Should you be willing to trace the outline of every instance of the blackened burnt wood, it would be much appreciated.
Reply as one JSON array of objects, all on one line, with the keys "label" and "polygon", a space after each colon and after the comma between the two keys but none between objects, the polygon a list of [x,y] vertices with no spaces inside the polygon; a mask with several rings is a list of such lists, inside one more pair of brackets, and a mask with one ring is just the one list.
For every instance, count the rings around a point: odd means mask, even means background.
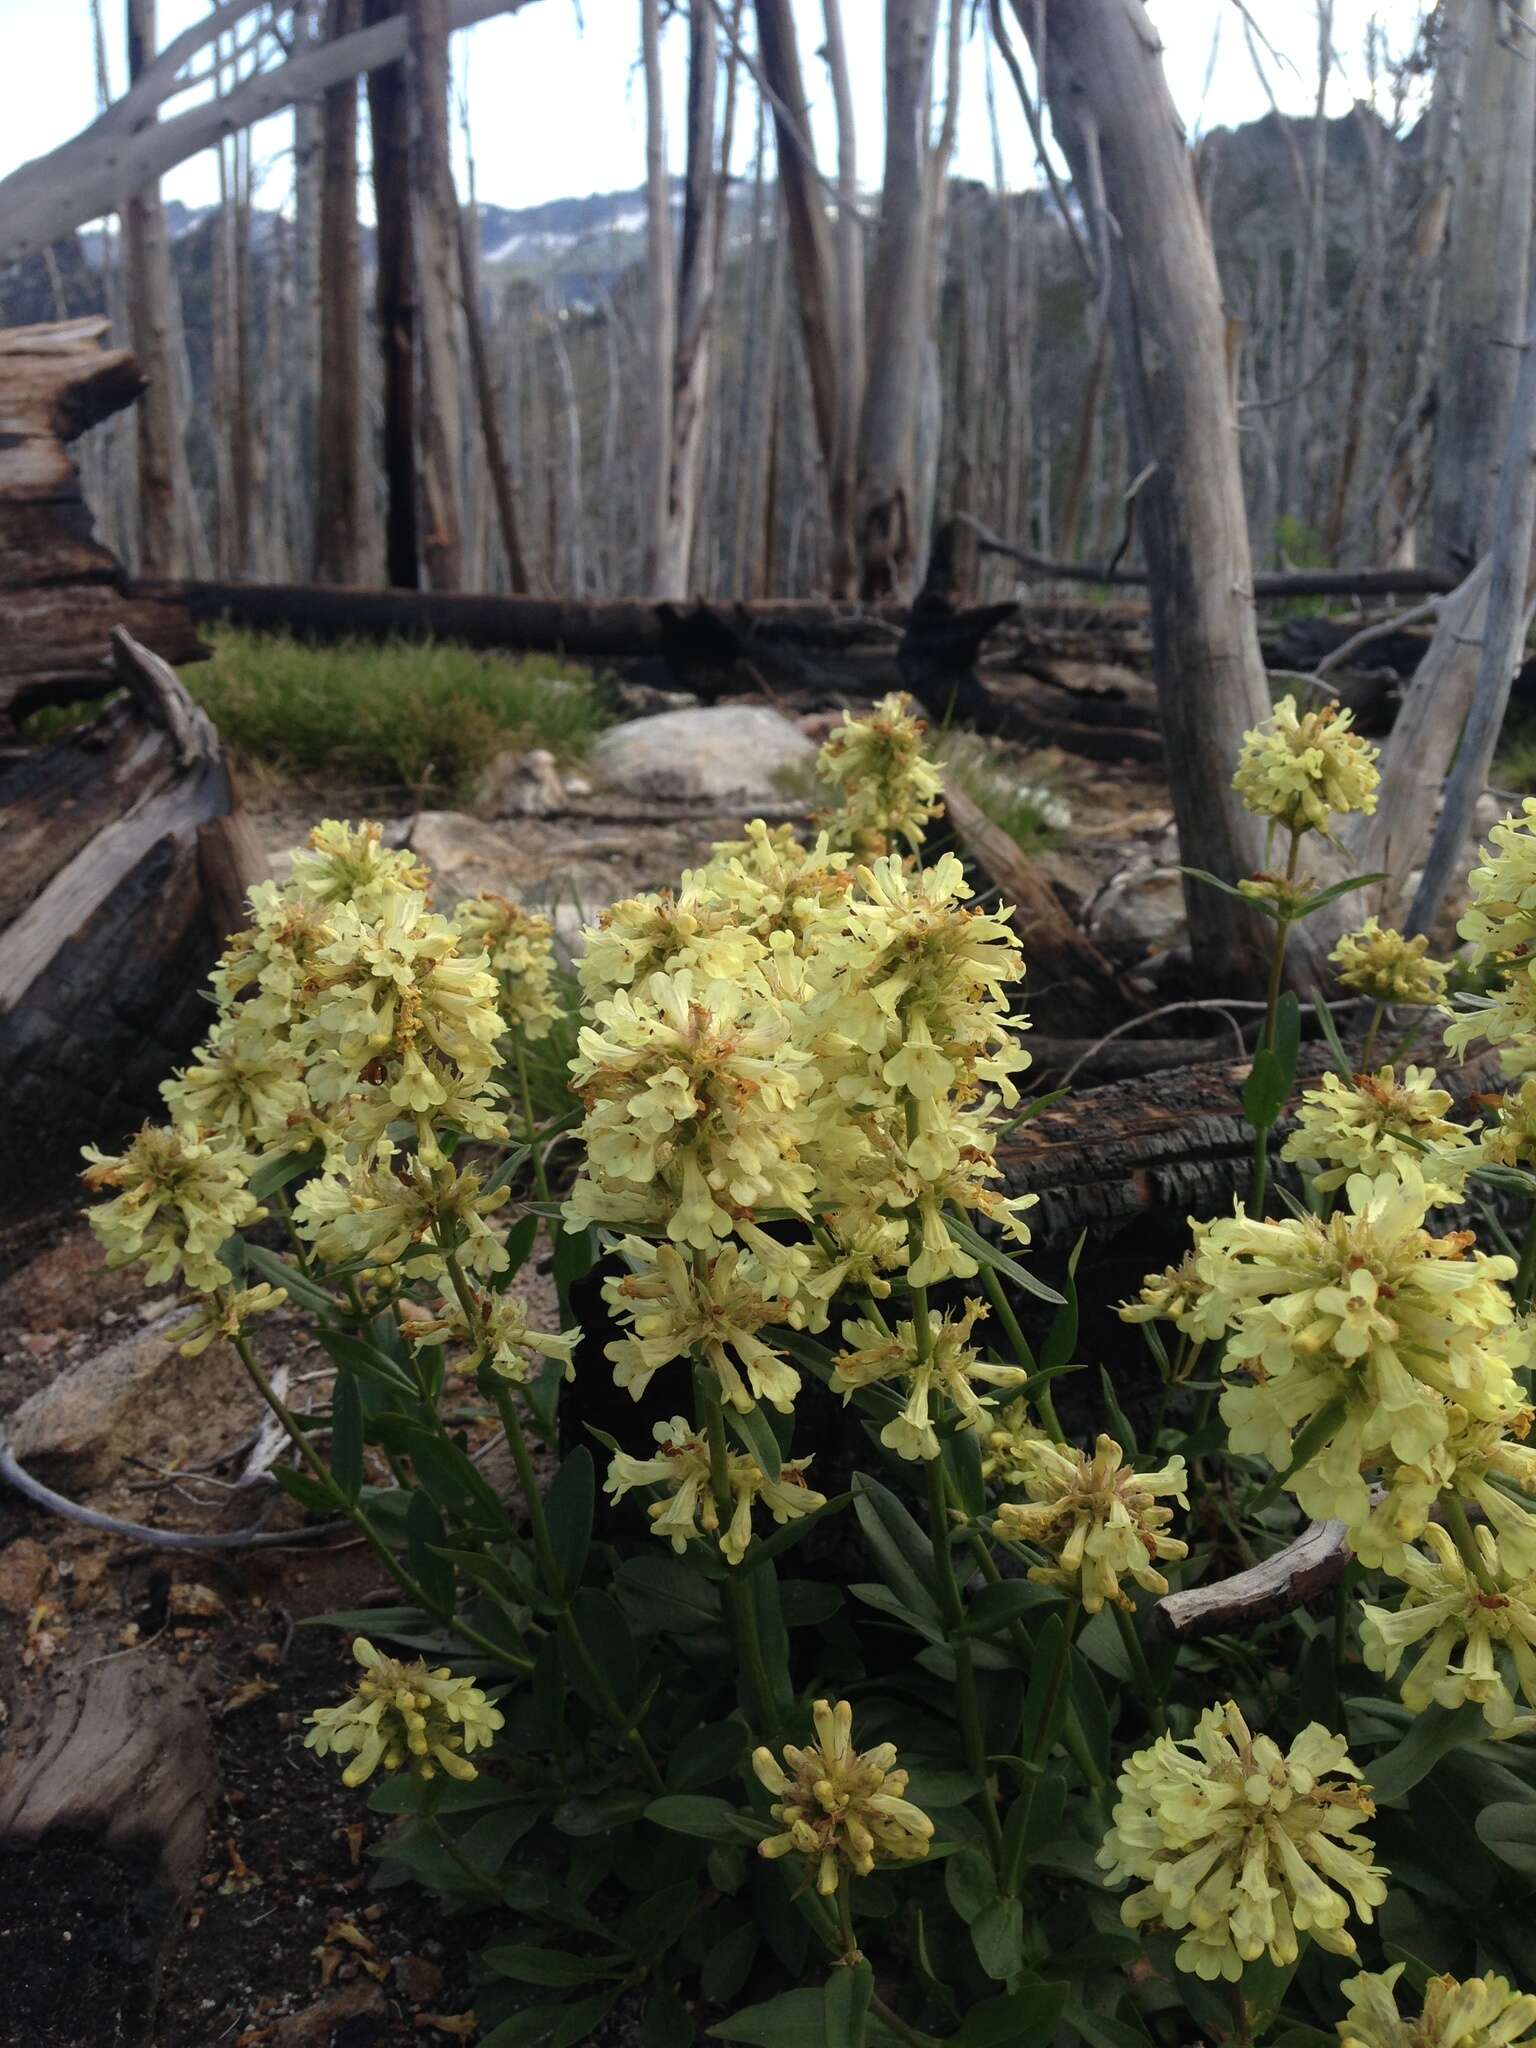
[{"label": "blackened burnt wood", "polygon": [[[1010,1193],[1037,1193],[1039,1200],[1031,1219],[1036,1242],[1043,1247],[1070,1246],[1087,1227],[1092,1245],[1146,1223],[1177,1224],[1188,1215],[1207,1217],[1229,1211],[1234,1197],[1245,1194],[1250,1176],[1253,1136],[1242,1115],[1241,1097],[1250,1062],[1227,1058],[1081,1091],[1023,1125],[997,1149]],[[1487,1055],[1445,1071],[1440,1080],[1459,1106],[1498,1084],[1496,1060]],[[1325,1045],[1309,1044],[1302,1047],[1297,1087],[1314,1084],[1330,1062]],[[1282,1137],[1294,1125],[1289,1117],[1278,1126]]]},{"label": "blackened burnt wood", "polygon": [[195,660],[205,653],[184,606],[169,596],[129,593],[120,563],[95,537],[69,444],[87,429],[136,401],[145,384],[132,353],[101,347],[109,322],[94,318],[0,331],[0,717],[18,717],[35,706],[107,693],[114,685],[107,658],[109,634],[119,624],[171,661]]}]

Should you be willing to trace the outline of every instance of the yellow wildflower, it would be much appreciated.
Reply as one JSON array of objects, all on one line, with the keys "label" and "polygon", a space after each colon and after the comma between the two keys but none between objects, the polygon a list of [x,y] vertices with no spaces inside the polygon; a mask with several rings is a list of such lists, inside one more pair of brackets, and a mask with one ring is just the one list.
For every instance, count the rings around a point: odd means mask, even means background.
[{"label": "yellow wildflower", "polygon": [[901,1320],[889,1331],[867,1318],[845,1321],[842,1332],[849,1348],[837,1355],[830,1384],[848,1400],[858,1388],[892,1381],[907,1394],[903,1409],[881,1429],[881,1442],[908,1460],[932,1460],[941,1454],[930,1403],[936,1398],[955,1407],[959,1428],[976,1428],[985,1422],[994,1400],[976,1393],[975,1381],[1002,1388],[1018,1388],[1029,1376],[1022,1368],[989,1363],[968,1345],[973,1326],[989,1312],[979,1299],[967,1299],[962,1315],[936,1317],[929,1327],[927,1353],[919,1351],[913,1321]]},{"label": "yellow wildflower", "polygon": [[1470,906],[1458,924],[1459,935],[1471,942],[1474,962],[1522,960],[1536,937],[1536,799],[1525,798],[1519,818],[1508,814],[1491,832],[1493,851],[1484,848],[1482,862],[1469,873]]},{"label": "yellow wildflower", "polygon": [[1374,914],[1353,931],[1344,935],[1328,957],[1339,970],[1338,980],[1345,987],[1381,1003],[1446,1008],[1446,986],[1450,970],[1447,964],[1427,958],[1429,939],[1423,934],[1409,938],[1392,928],[1383,928]]},{"label": "yellow wildflower", "polygon": [[1472,1251],[1470,1232],[1435,1238],[1423,1228],[1427,1195],[1417,1168],[1405,1164],[1397,1174],[1350,1177],[1345,1204],[1326,1222],[1312,1216],[1274,1221],[1251,1220],[1242,1211],[1212,1224],[1204,1235],[1198,1263],[1210,1290],[1198,1312],[1200,1335],[1227,1338],[1222,1370],[1248,1381],[1227,1386],[1220,1404],[1235,1451],[1263,1456],[1279,1471],[1290,1465],[1294,1435],[1320,1412],[1340,1403],[1339,1419],[1320,1450],[1288,1484],[1311,1515],[1363,1524],[1369,1508],[1362,1466],[1388,1453],[1406,1463],[1418,1463],[1450,1434],[1449,1403],[1457,1403],[1477,1420],[1501,1421],[1523,1405],[1512,1367],[1522,1363],[1528,1346],[1503,1283],[1514,1276],[1513,1260]]},{"label": "yellow wildflower", "polygon": [[1319,1087],[1304,1091],[1297,1126],[1284,1143],[1281,1157],[1306,1167],[1324,1166],[1314,1177],[1315,1188],[1326,1193],[1341,1187],[1354,1171],[1374,1176],[1412,1165],[1423,1174],[1428,1207],[1461,1201],[1468,1172],[1482,1157],[1475,1133],[1445,1117],[1454,1097],[1435,1085],[1434,1070],[1407,1065],[1400,1079],[1390,1064],[1372,1073],[1359,1073],[1347,1082],[1334,1072],[1325,1073]]},{"label": "yellow wildflower", "polygon": [[445,1295],[430,1314],[411,1303],[402,1304],[405,1333],[413,1345],[427,1347],[452,1345],[465,1347],[448,1362],[456,1372],[471,1373],[484,1363],[499,1377],[519,1384],[530,1378],[537,1357],[559,1360],[567,1380],[574,1378],[573,1352],[581,1333],[577,1327],[557,1334],[536,1331],[529,1328],[526,1303],[513,1292],[470,1289],[476,1317],[473,1326],[456,1294]]},{"label": "yellow wildflower", "polygon": [[[1372,1604],[1363,1605],[1361,1639],[1366,1665],[1389,1679],[1395,1677],[1405,1651],[1423,1642],[1425,1646],[1400,1686],[1403,1702],[1416,1714],[1435,1703],[1450,1709],[1475,1701],[1494,1734],[1506,1737],[1536,1727],[1536,1716],[1521,1714],[1498,1653],[1505,1650],[1512,1663],[1516,1685],[1529,1706],[1536,1707],[1536,1575],[1511,1576],[1502,1569],[1494,1535],[1484,1527],[1472,1532],[1480,1566],[1496,1590],[1488,1592],[1464,1560],[1447,1530],[1432,1522],[1422,1532],[1428,1552],[1407,1548],[1392,1563],[1391,1570],[1408,1588],[1395,1611]],[[1459,1665],[1450,1661],[1458,1648],[1462,1653]]]},{"label": "yellow wildflower", "polygon": [[1484,1127],[1482,1138],[1482,1155],[1488,1163],[1510,1167],[1529,1168],[1536,1164],[1536,1076],[1523,1081],[1518,1089],[1507,1091],[1498,1100],[1496,1120]]},{"label": "yellow wildflower", "polygon": [[836,1892],[843,1866],[857,1876],[868,1876],[878,1863],[919,1860],[926,1856],[934,1830],[930,1818],[904,1797],[909,1773],[896,1767],[896,1748],[889,1742],[862,1753],[852,1748],[852,1711],[848,1702],[816,1701],[812,1710],[816,1741],[811,1747],[785,1746],[783,1767],[766,1746],[754,1751],[754,1774],[775,1799],[770,1811],[782,1830],[761,1840],[758,1853],[771,1860],[795,1853],[815,1866],[817,1891],[826,1896]]},{"label": "yellow wildflower", "polygon": [[364,1783],[381,1765],[389,1773],[408,1766],[419,1778],[433,1779],[440,1768],[461,1782],[479,1775],[468,1755],[489,1745],[505,1719],[471,1678],[454,1676],[447,1666],[430,1670],[422,1660],[407,1663],[382,1653],[361,1636],[352,1644],[354,1659],[364,1669],[352,1696],[338,1707],[315,1709],[308,1717],[312,1729],[304,1743],[322,1757],[334,1753],[353,1758],[343,1772],[343,1783],[352,1788]]},{"label": "yellow wildflower", "polygon": [[732,1506],[722,1534],[721,1508],[715,1496],[709,1445],[682,1416],[654,1424],[657,1454],[642,1460],[620,1451],[613,1454],[604,1488],[616,1501],[637,1486],[662,1485],[670,1489],[671,1499],[648,1506],[654,1532],[670,1541],[674,1552],[682,1554],[690,1540],[719,1536],[721,1550],[732,1565],[740,1564],[752,1539],[752,1508],[759,1500],[779,1525],[813,1513],[825,1504],[825,1496],[808,1487],[804,1476],[811,1458],[783,1462],[778,1479],[771,1479],[754,1458],[740,1452],[727,1453],[726,1468]]},{"label": "yellow wildflower", "polygon": [[731,906],[700,885],[702,876],[690,876],[679,893],[665,890],[624,899],[612,905],[583,933],[584,951],[576,971],[588,1002],[603,1000],[620,987],[641,987],[654,972],[673,973],[685,968],[693,971],[703,983],[734,980],[762,959],[765,945],[743,925]]},{"label": "yellow wildflower", "polygon": [[286,1289],[260,1283],[253,1287],[230,1291],[222,1290],[199,1298],[193,1319],[170,1333],[173,1340],[179,1340],[180,1354],[188,1358],[199,1356],[219,1337],[231,1339],[241,1332],[253,1317],[279,1308],[288,1299]]},{"label": "yellow wildflower", "polygon": [[1525,1442],[1534,1414],[1525,1406],[1501,1423],[1473,1420],[1456,1404],[1448,1405],[1449,1436],[1414,1465],[1385,1459],[1381,1473],[1384,1489],[1363,1524],[1348,1529],[1350,1545],[1366,1566],[1397,1571],[1405,1545],[1422,1537],[1439,1495],[1449,1488],[1482,1513],[1494,1533],[1502,1569],[1519,1576],[1536,1574],[1536,1515],[1496,1482],[1536,1495],[1536,1449]]},{"label": "yellow wildflower", "polygon": [[1200,1269],[1200,1255],[1206,1226],[1191,1219],[1193,1247],[1177,1265],[1168,1265],[1161,1274],[1147,1274],[1136,1300],[1117,1305],[1119,1319],[1130,1324],[1168,1320],[1186,1335],[1199,1335],[1198,1318],[1209,1286]]},{"label": "yellow wildflower", "polygon": [[144,1125],[122,1155],[110,1156],[88,1145],[83,1154],[89,1164],[82,1177],[88,1190],[118,1189],[115,1198],[87,1212],[90,1225],[107,1252],[107,1266],[115,1268],[142,1260],[148,1284],[159,1285],[181,1272],[189,1289],[202,1294],[228,1284],[233,1275],[216,1254],[229,1237],[266,1214],[248,1191],[244,1150],[238,1139],[176,1126]]},{"label": "yellow wildflower", "polygon": [[1135,1603],[1120,1585],[1122,1574],[1159,1597],[1168,1591],[1168,1582],[1153,1562],[1186,1558],[1189,1545],[1166,1534],[1173,1512],[1156,1498],[1167,1494],[1187,1509],[1185,1463],[1178,1455],[1156,1470],[1140,1472],[1125,1466],[1122,1447],[1108,1435],[1100,1434],[1092,1457],[1066,1446],[1040,1440],[1021,1447],[1021,1475],[1029,1503],[1002,1502],[992,1528],[998,1539],[1028,1543],[1051,1553],[1055,1563],[1030,1568],[1030,1579],[1077,1595],[1088,1613],[1097,1614],[1107,1602],[1132,1612]]},{"label": "yellow wildflower", "polygon": [[1342,1992],[1350,2004],[1346,2019],[1335,2023],[1342,2048],[1536,2048],[1536,1996],[1517,1992],[1507,1980],[1493,1974],[1459,1980],[1447,1975],[1429,1978],[1425,1988],[1421,2011],[1415,2019],[1403,2019],[1397,2007],[1397,1984],[1406,1966],[1400,1962],[1381,1973],[1363,1973],[1342,1982]]},{"label": "yellow wildflower", "polygon": [[912,714],[912,699],[894,692],[880,700],[868,715],[857,719],[845,711],[843,725],[828,737],[817,758],[817,774],[837,790],[838,810],[831,822],[837,838],[863,852],[884,852],[894,838],[902,838],[915,850],[925,840],[927,823],[939,813],[942,778],[937,766],[921,753],[925,722]]},{"label": "yellow wildflower", "polygon": [[414,892],[425,895],[430,885],[428,873],[411,852],[384,848],[381,825],[368,821],[356,826],[329,818],[311,830],[306,847],[292,850],[290,890],[305,900],[322,905],[345,903],[364,913],[395,893]]},{"label": "yellow wildflower", "polygon": [[982,1477],[993,1486],[1020,1486],[1024,1484],[1027,1461],[1036,1446],[1049,1441],[1048,1434],[1030,1419],[1027,1400],[1020,1395],[995,1412],[986,1434],[982,1462]]},{"label": "yellow wildflower", "polygon": [[615,1381],[638,1401],[653,1375],[666,1364],[695,1352],[718,1378],[724,1400],[743,1413],[760,1400],[788,1414],[800,1384],[798,1372],[757,1333],[766,1326],[787,1324],[794,1314],[757,1258],[731,1243],[720,1249],[701,1272],[673,1246],[627,1237],[617,1247],[637,1270],[603,1282],[604,1298],[615,1313],[629,1320],[630,1331],[604,1348],[615,1369]]},{"label": "yellow wildflower", "polygon": [[373,1267],[400,1263],[411,1276],[442,1276],[445,1269],[438,1245],[445,1242],[467,1271],[483,1277],[505,1270],[509,1261],[502,1241],[485,1218],[510,1197],[507,1188],[485,1193],[482,1176],[473,1168],[457,1174],[448,1165],[434,1166],[419,1158],[397,1163],[342,1164],[312,1178],[300,1188],[295,1205],[299,1228],[330,1264],[366,1258]]},{"label": "yellow wildflower", "polygon": [[1188,1742],[1164,1736],[1131,1756],[1119,1778],[1114,1823],[1097,1858],[1112,1884],[1138,1878],[1145,1886],[1122,1903],[1122,1920],[1132,1928],[1159,1921],[1181,1934],[1176,1965],[1207,1980],[1240,1981],[1244,1966],[1264,1956],[1282,1969],[1299,1957],[1299,1935],[1308,1933],[1329,1952],[1352,1957],[1357,1948],[1347,1925],[1351,1913],[1368,1924],[1386,1896],[1385,1873],[1372,1860],[1371,1844],[1360,1830],[1375,1810],[1342,1738],[1311,1723],[1285,1753],[1269,1736],[1252,1734],[1235,1703],[1205,1710]]},{"label": "yellow wildflower", "polygon": [[1351,730],[1352,713],[1334,703],[1299,715],[1294,698],[1282,698],[1267,721],[1245,734],[1233,786],[1249,811],[1297,833],[1315,830],[1327,835],[1333,816],[1375,812],[1379,777],[1375,765],[1379,750]]},{"label": "yellow wildflower", "polygon": [[237,1137],[257,1151],[288,1147],[293,1127],[308,1113],[310,1105],[299,1058],[284,1040],[237,1014],[214,1025],[189,1066],[161,1085],[160,1092],[175,1123]]},{"label": "yellow wildflower", "polygon": [[505,1024],[530,1042],[544,1038],[564,1012],[552,986],[554,972],[553,925],[548,918],[493,892],[484,892],[457,904],[452,921],[470,954],[483,953],[499,987],[499,1007]]}]

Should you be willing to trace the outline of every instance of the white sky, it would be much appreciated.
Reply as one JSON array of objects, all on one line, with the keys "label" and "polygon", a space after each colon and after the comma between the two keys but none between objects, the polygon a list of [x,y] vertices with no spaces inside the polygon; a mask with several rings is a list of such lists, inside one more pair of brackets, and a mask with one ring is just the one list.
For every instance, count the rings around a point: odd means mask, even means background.
[{"label": "white sky", "polygon": [[[455,75],[467,84],[479,197],[513,208],[565,196],[634,188],[644,176],[644,105],[638,69],[638,0],[535,0],[518,15],[487,21],[454,37]],[[0,175],[68,139],[94,118],[96,97],[90,0],[0,0]],[[1191,130],[1257,119],[1267,110],[1234,0],[1149,0],[1175,100]],[[881,156],[883,0],[842,0],[855,99],[861,183],[878,188]],[[1371,21],[1383,23],[1395,55],[1411,42],[1420,10],[1416,0],[1335,0],[1334,45],[1344,74],[1333,77],[1327,110],[1338,115],[1366,91],[1365,40]],[[1267,64],[1285,110],[1309,113],[1315,89],[1315,11],[1302,0],[1248,0],[1248,10],[1285,62]],[[990,181],[993,151],[985,99],[984,35],[978,31],[966,48],[955,171]],[[831,162],[830,93],[819,61],[821,0],[796,0],[804,67],[819,141]],[[256,129],[264,206],[285,203],[290,180],[291,119],[277,116]],[[1011,185],[1032,183],[1030,146],[1011,83],[993,60],[1006,171]],[[680,165],[687,25],[676,17],[665,30],[669,149]],[[166,176],[164,194],[198,206],[216,197],[215,159],[207,152]],[[121,0],[103,0],[112,92],[125,85]],[[160,0],[162,42],[208,11],[209,0]],[[750,160],[752,116],[739,120],[735,169]]]}]

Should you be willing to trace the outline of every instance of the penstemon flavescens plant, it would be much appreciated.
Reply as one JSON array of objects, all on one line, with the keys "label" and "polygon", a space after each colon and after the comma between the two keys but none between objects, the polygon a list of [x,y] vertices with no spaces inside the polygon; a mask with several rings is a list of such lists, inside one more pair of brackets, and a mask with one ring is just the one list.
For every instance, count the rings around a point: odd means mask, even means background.
[{"label": "penstemon flavescens plant", "polygon": [[[757,820],[669,891],[616,904],[587,934],[572,983],[546,920],[493,896],[434,913],[425,871],[372,827],[322,824],[219,961],[208,1043],[164,1089],[170,1119],[87,1168],[106,1253],[194,1296],[184,1349],[229,1342],[292,1442],[280,1481],[306,1512],[350,1519],[399,1589],[400,1604],[330,1618],[355,1637],[356,1689],[312,1714],[308,1744],[397,1821],[380,1853],[458,1909],[490,1915],[477,2010],[487,2048],[573,2048],[628,2013],[645,2048],[709,2037],[792,2048],[895,2041],[1175,2048],[1192,2039],[1513,2048],[1536,2031],[1536,1935],[1523,1905],[1536,1881],[1536,1522],[1526,1322],[1536,1231],[1512,1254],[1503,1216],[1536,1191],[1535,809],[1500,828],[1465,927],[1484,986],[1449,1036],[1498,1042],[1512,1089],[1471,1128],[1428,1067],[1371,1064],[1386,1019],[1446,1008],[1449,970],[1372,916],[1333,955],[1371,1017],[1356,1071],[1324,1003],[1313,1009],[1338,1067],[1308,1090],[1280,1154],[1302,1196],[1272,1181],[1269,1149],[1299,1072],[1301,1008],[1282,988],[1287,933],[1332,896],[1300,871],[1305,836],[1375,802],[1373,757],[1342,716],[1281,709],[1246,741],[1236,786],[1288,841],[1284,871],[1232,884],[1275,923],[1275,969],[1246,1106],[1257,1135],[1252,1202],[1193,1225],[1193,1249],[1119,1312],[1145,1333],[1155,1375],[1119,1354],[1082,1394],[1077,1253],[1043,1278],[999,1146],[1027,1115],[1021,949],[1007,910],[977,905],[957,854],[933,849],[942,793],[911,706],[893,697],[834,733],[819,762],[834,801],[812,843]],[[1183,1643],[1160,1619],[1170,1589],[1260,1566],[1297,1534],[1296,1509],[1345,1530],[1350,1561],[1325,1618],[1294,1598]],[[295,1413],[269,1372],[279,1306],[309,1315],[336,1371],[328,1408]],[[579,1376],[599,1372],[641,1406],[623,1438],[583,1419]],[[545,1231],[562,1313],[531,1320],[523,1275]],[[500,1490],[471,1446],[494,1427],[518,1482]],[[1430,1219],[1475,1201],[1497,1249]],[[570,1053],[568,1102],[549,1101],[550,1047]]]}]

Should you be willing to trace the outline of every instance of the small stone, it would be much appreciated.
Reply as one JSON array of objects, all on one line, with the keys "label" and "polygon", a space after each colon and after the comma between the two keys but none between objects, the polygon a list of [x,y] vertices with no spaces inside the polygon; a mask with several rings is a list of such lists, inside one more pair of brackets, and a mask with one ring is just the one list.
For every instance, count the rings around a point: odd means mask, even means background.
[{"label": "small stone", "polygon": [[479,815],[492,818],[515,817],[545,817],[565,809],[567,793],[561,782],[552,753],[544,749],[534,749],[524,754],[506,749],[494,755],[476,781],[472,806]]},{"label": "small stone", "polygon": [[53,1573],[52,1561],[43,1546],[32,1538],[24,1536],[15,1540],[0,1551],[0,1611],[20,1619],[30,1614],[46,1587]]},{"label": "small stone", "polygon": [[167,1612],[176,1620],[194,1622],[220,1621],[226,1618],[227,1611],[221,1599],[213,1589],[199,1582],[181,1581],[171,1585],[167,1601]]}]

